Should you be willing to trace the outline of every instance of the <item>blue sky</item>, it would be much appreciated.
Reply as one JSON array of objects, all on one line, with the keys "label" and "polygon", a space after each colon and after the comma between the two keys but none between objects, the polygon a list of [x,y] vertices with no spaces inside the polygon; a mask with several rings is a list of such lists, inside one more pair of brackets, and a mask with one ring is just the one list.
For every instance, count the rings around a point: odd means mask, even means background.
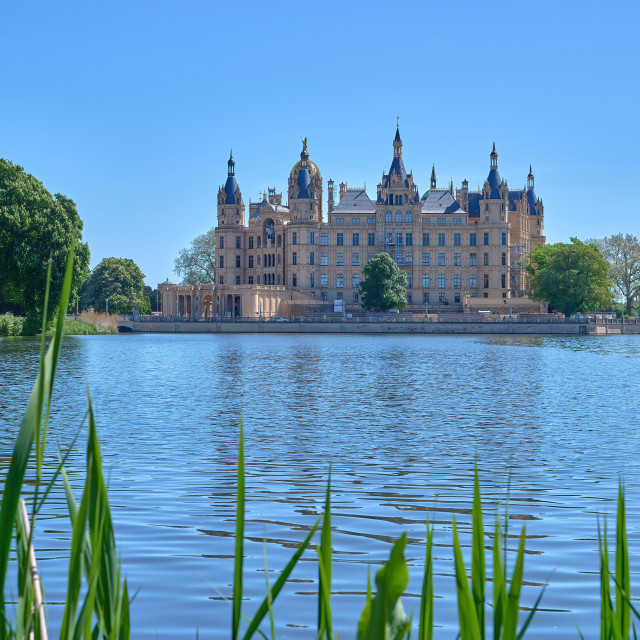
[{"label": "blue sky", "polygon": [[0,54],[4,61],[0,87],[0,155],[23,166],[53,192],[62,192],[76,201],[91,251],[91,266],[109,256],[133,258],[152,285],[174,276],[173,261],[181,248],[216,224],[216,193],[225,178],[229,149],[233,147],[237,177],[246,204],[270,185],[285,193],[289,169],[299,158],[302,136],[308,136],[310,153],[325,178],[366,186],[370,195],[391,161],[396,115],[400,118],[405,163],[424,192],[434,161],[440,187],[467,178],[472,189],[483,182],[488,172],[490,147],[495,139],[501,174],[513,189],[525,183],[530,162],[535,173],[536,191],[545,203],[545,227],[548,243],[627,232],[640,236],[638,203],[640,134],[638,129],[640,48],[637,31],[640,2],[615,2],[347,2],[63,2],[4,3],[0,9]]}]

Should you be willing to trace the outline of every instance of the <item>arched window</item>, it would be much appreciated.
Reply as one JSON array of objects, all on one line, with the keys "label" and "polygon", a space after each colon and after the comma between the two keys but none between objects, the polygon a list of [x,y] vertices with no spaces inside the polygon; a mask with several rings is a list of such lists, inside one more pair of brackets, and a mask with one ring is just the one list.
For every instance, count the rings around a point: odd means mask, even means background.
[{"label": "arched window", "polygon": [[277,246],[280,247],[281,245],[282,237],[283,236],[279,235],[277,237]]}]

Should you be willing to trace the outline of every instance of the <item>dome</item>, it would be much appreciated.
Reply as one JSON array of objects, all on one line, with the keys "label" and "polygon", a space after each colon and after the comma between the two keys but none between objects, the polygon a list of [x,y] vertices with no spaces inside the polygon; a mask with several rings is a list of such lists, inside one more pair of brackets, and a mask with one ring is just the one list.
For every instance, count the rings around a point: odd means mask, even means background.
[{"label": "dome", "polygon": [[303,140],[303,149],[300,155],[301,159],[293,167],[290,173],[290,178],[296,182],[301,169],[304,167],[308,170],[309,174],[312,179],[316,177],[321,178],[320,172],[316,164],[309,160],[309,154],[307,148],[307,141],[305,137]]}]

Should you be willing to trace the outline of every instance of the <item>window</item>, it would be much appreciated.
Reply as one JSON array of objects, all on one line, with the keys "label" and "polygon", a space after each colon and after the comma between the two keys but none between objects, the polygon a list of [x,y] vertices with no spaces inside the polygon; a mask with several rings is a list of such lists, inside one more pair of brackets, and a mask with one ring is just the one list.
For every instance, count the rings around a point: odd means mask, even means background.
[{"label": "window", "polygon": [[459,233],[454,233],[454,246],[461,246],[461,234]]},{"label": "window", "polygon": [[371,260],[374,256],[376,254],[372,253],[368,253],[368,260]]},{"label": "window", "polygon": [[439,303],[444,303],[445,301],[445,294],[443,293],[439,293],[438,299]]},{"label": "window", "polygon": [[410,304],[412,304],[412,293],[411,291],[407,291],[406,294],[407,303]]},{"label": "window", "polygon": [[[292,274],[292,286],[295,287],[297,286],[297,276],[294,272],[294,274]],[[259,276],[258,278],[258,285],[259,283]]]},{"label": "window", "polygon": [[219,284],[222,285],[224,284],[224,277],[222,276],[220,276],[219,280]]},{"label": "window", "polygon": [[406,233],[405,240],[407,241],[405,242],[406,246],[412,246],[412,233]]},{"label": "window", "polygon": [[390,211],[387,211],[385,215],[385,221],[388,222],[392,222],[392,215]]},{"label": "window", "polygon": [[445,253],[438,253],[438,266],[445,266]]},{"label": "window", "polygon": [[454,260],[453,262],[454,266],[461,266],[461,254],[459,253],[454,253]]},{"label": "window", "polygon": [[352,277],[352,288],[359,288],[359,274],[353,274]]},{"label": "window", "polygon": [[249,276],[248,279],[248,283],[249,285],[253,285],[254,283],[254,278],[253,276]]},{"label": "window", "polygon": [[224,268],[224,256],[220,256],[219,263],[220,268]]},{"label": "window", "polygon": [[219,241],[219,247],[220,249],[224,249],[224,236],[220,236]]},{"label": "window", "polygon": [[472,266],[476,266],[476,254],[475,252],[471,252],[469,256],[469,265]]},{"label": "window", "polygon": [[328,255],[326,252],[322,252],[321,255],[321,260],[320,264],[323,266],[329,265],[328,264]]},{"label": "window", "polygon": [[310,285],[308,285],[312,288],[315,286],[314,281],[314,275],[312,272],[309,276],[309,279]]},{"label": "window", "polygon": [[322,291],[321,294],[321,298],[323,301],[327,301],[327,293],[326,291]]},{"label": "window", "polygon": [[428,292],[424,292],[423,295],[423,303],[428,303],[429,301],[429,294]]},{"label": "window", "polygon": [[504,246],[506,246],[507,242],[507,236],[506,232],[502,232],[501,237],[501,244]]},{"label": "window", "polygon": [[401,265],[403,262],[403,253],[401,252],[397,252],[395,256],[395,263]]},{"label": "window", "polygon": [[336,263],[338,266],[342,266],[343,264],[343,253],[337,253],[336,256]]},{"label": "window", "polygon": [[241,236],[236,236],[236,247],[237,249],[241,248]]},{"label": "window", "polygon": [[341,292],[337,292],[337,298],[338,300],[342,300],[343,298],[343,293]]},{"label": "window", "polygon": [[238,254],[235,259],[235,264],[236,268],[240,268],[241,264],[241,258]]},{"label": "window", "polygon": [[411,273],[407,273],[407,288],[412,288],[412,275]]},{"label": "window", "polygon": [[456,292],[454,295],[454,301],[455,303],[459,303],[460,301],[460,293]]},{"label": "window", "polygon": [[261,258],[259,254],[257,257],[257,265],[260,266],[261,262]]},{"label": "window", "polygon": [[445,246],[445,234],[443,233],[439,233],[438,236],[438,246]]},{"label": "window", "polygon": [[337,246],[343,246],[344,242],[343,241],[343,233],[339,232],[338,234],[337,232]]},{"label": "window", "polygon": [[280,264],[281,264],[281,256],[282,255],[278,254],[277,259],[277,263]]},{"label": "window", "polygon": [[309,263],[310,265],[314,265],[315,263],[315,259],[314,252],[310,252],[309,257]]},{"label": "window", "polygon": [[395,220],[397,223],[402,222],[402,214],[401,212],[397,212],[395,218]]},{"label": "window", "polygon": [[477,287],[477,276],[475,275],[470,275],[470,279],[469,277],[470,283],[470,289],[476,289]]},{"label": "window", "polygon": [[430,242],[430,234],[428,233],[423,233],[423,243],[422,241],[423,246],[429,246]]},{"label": "window", "polygon": [[240,276],[236,276],[235,283],[236,285],[240,285],[241,283],[241,278]]},{"label": "window", "polygon": [[293,232],[292,235],[292,244],[295,245],[297,244],[297,232]]},{"label": "window", "polygon": [[261,238],[259,235],[257,238],[257,247],[260,248],[261,246]]},{"label": "window", "polygon": [[248,247],[249,249],[253,249],[254,247],[254,239],[252,236],[248,238]]},{"label": "window", "polygon": [[488,287],[489,289],[489,276],[488,274],[484,274],[483,279],[483,288],[487,289]]},{"label": "window", "polygon": [[393,236],[392,232],[386,232],[386,242],[388,245],[393,244]]},{"label": "window", "polygon": [[257,277],[257,284],[260,285],[261,281],[261,279],[259,275]]},{"label": "window", "polygon": [[485,232],[483,238],[483,242],[485,246],[488,245],[489,245],[489,233],[487,232]]},{"label": "window", "polygon": [[423,274],[422,277],[422,288],[426,289],[429,288],[429,282],[430,278],[429,274]]},{"label": "window", "polygon": [[461,287],[461,276],[460,274],[456,274],[455,276],[454,274],[454,289],[460,289]]},{"label": "window", "polygon": [[470,235],[470,239],[469,246],[476,246],[476,233],[471,233]]},{"label": "window", "polygon": [[321,236],[321,245],[323,246],[327,246],[328,244],[328,234],[326,233],[322,233]]},{"label": "window", "polygon": [[425,266],[429,266],[430,262],[430,254],[428,253],[422,253],[422,265]]},{"label": "window", "polygon": [[359,266],[360,262],[359,257],[359,253],[353,253],[352,258],[352,265],[355,266]]},{"label": "window", "polygon": [[359,233],[353,233],[353,246],[359,246]]},{"label": "window", "polygon": [[438,276],[438,289],[444,289],[445,287],[445,275],[441,275],[443,274],[439,275]]},{"label": "window", "polygon": [[254,264],[254,257],[252,256],[248,256],[248,268],[253,268]]},{"label": "window", "polygon": [[328,281],[328,277],[327,274],[321,274],[320,279],[321,283],[321,287],[326,288],[327,286]]},{"label": "window", "polygon": [[375,233],[369,233],[368,236],[368,246],[374,246],[375,244]]},{"label": "window", "polygon": [[336,277],[336,287],[339,288],[343,288],[343,274],[337,274]]},{"label": "window", "polygon": [[403,241],[403,236],[402,232],[396,232],[396,244],[401,245],[402,245]]},{"label": "window", "polygon": [[412,214],[411,212],[407,212],[405,218],[406,222],[411,223],[412,221]]},{"label": "window", "polygon": [[282,243],[282,236],[279,234],[277,237],[277,246],[280,247]]},{"label": "window", "polygon": [[352,223],[354,224],[358,224],[360,223],[360,219],[358,218],[352,218]]},{"label": "window", "polygon": [[353,292],[352,296],[353,302],[358,302],[359,298],[359,296],[358,292]]},{"label": "window", "polygon": [[412,253],[406,253],[405,256],[405,262],[407,265],[411,265],[412,263]]},{"label": "window", "polygon": [[279,274],[277,277],[277,284],[280,285],[281,283],[281,277]]},{"label": "window", "polygon": [[502,273],[504,274],[501,274],[501,286],[503,289],[506,288],[506,274]]},{"label": "window", "polygon": [[292,265],[297,265],[297,254],[298,253],[294,252],[292,254]]},{"label": "window", "polygon": [[489,264],[489,255],[486,251],[483,256],[483,264],[484,266],[488,266]]},{"label": "window", "polygon": [[310,232],[309,239],[310,237],[309,243],[312,245],[316,244],[315,243],[315,232]]},{"label": "window", "polygon": [[501,264],[502,266],[506,266],[506,253],[504,252],[502,252],[501,257]]}]

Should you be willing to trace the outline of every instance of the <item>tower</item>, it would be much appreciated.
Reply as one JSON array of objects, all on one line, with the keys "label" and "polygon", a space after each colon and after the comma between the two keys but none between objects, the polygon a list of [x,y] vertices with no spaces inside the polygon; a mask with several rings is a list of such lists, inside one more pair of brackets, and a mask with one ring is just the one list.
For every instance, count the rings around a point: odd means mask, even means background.
[{"label": "tower", "polygon": [[292,168],[288,183],[288,202],[292,223],[322,222],[322,179],[319,169],[310,159],[307,147],[307,139],[306,136],[303,140],[303,149],[300,155],[300,160]]},{"label": "tower", "polygon": [[435,164],[432,165],[432,170],[430,180],[430,189],[436,189],[436,179]]},{"label": "tower", "polygon": [[334,206],[334,181],[330,179],[328,182],[328,215],[329,213],[330,215],[333,210]]},{"label": "tower", "polygon": [[228,163],[228,176],[224,187],[221,186],[218,193],[218,226],[244,226],[244,204],[242,200],[242,196],[235,177],[235,163],[231,151]]}]

